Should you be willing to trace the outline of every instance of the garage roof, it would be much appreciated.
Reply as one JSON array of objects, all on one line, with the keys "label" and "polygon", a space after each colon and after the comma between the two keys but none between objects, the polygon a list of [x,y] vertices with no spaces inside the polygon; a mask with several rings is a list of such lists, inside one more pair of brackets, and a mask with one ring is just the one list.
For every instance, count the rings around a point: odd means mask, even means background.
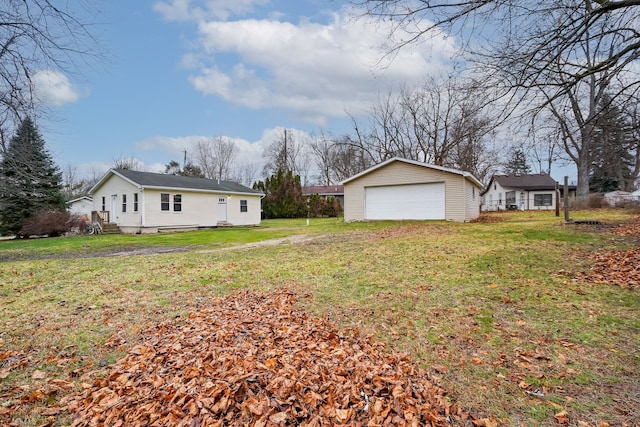
[{"label": "garage roof", "polygon": [[342,185],[357,179],[363,176],[394,162],[401,162],[422,167],[433,169],[463,176],[468,179],[479,188],[483,188],[484,187],[482,183],[470,173],[454,169],[425,163],[407,159],[398,157],[394,157],[372,167],[341,182]]}]

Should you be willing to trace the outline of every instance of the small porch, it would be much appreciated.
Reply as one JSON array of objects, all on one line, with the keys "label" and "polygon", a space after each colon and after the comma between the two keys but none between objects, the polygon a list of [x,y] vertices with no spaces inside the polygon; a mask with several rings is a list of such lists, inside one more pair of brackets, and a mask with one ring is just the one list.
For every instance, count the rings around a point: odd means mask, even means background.
[{"label": "small porch", "polygon": [[93,234],[123,234],[117,224],[110,222],[110,211],[92,211],[91,218],[91,224],[93,228]]}]

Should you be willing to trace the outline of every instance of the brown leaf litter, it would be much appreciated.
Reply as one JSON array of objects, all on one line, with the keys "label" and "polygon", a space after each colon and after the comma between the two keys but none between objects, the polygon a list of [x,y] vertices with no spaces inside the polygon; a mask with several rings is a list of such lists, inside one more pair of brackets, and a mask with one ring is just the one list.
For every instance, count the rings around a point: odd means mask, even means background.
[{"label": "brown leaf litter", "polygon": [[574,273],[574,277],[591,283],[616,285],[622,288],[637,288],[640,284],[640,248],[634,248],[634,249],[604,252],[599,252],[588,256],[595,262],[588,272],[578,272]]},{"label": "brown leaf litter", "polygon": [[478,424],[455,403],[442,388],[404,354],[386,350],[385,345],[369,337],[361,337],[356,329],[339,330],[326,319],[311,318],[304,312],[295,308],[297,296],[281,290],[270,294],[243,293],[213,300],[208,306],[175,321],[162,323],[143,333],[145,340],[109,369],[107,375],[84,384],[82,393],[65,396],[59,403],[74,416],[73,426],[267,426],[290,425],[321,426],[335,425],[356,426],[459,426]]}]

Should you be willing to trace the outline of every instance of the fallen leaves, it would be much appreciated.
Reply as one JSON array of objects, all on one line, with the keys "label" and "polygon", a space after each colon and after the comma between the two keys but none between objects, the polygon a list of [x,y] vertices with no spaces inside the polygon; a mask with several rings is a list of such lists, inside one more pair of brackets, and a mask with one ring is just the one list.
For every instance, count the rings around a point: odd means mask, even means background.
[{"label": "fallen leaves", "polygon": [[96,378],[81,393],[67,396],[60,401],[74,416],[74,426],[103,425],[243,425],[260,426],[289,424],[315,426],[343,424],[357,426],[389,426],[393,425],[426,426],[464,425],[470,419],[423,370],[418,367],[404,354],[386,351],[385,346],[369,337],[360,337],[357,330],[340,331],[327,320],[309,318],[305,313],[295,309],[296,295],[285,292],[266,295],[245,293],[213,301],[210,306],[174,322],[160,324],[145,332],[147,339],[110,368],[106,377]]},{"label": "fallen leaves", "polygon": [[617,285],[623,288],[637,288],[640,284],[640,248],[626,250],[595,253],[589,257],[595,261],[589,272],[575,272],[574,277],[591,283]]}]

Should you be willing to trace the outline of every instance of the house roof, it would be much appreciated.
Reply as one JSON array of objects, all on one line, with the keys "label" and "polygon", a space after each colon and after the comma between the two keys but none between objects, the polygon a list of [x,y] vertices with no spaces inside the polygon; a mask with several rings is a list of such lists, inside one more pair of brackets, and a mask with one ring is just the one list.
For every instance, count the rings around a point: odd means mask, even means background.
[{"label": "house roof", "polygon": [[533,191],[538,190],[552,190],[556,188],[557,182],[548,174],[540,173],[542,174],[520,174],[498,175],[494,175],[485,189],[481,194],[487,193],[494,181],[504,188],[511,188],[521,190]]},{"label": "house roof", "polygon": [[335,196],[340,195],[344,195],[344,185],[331,185],[329,186],[306,186],[302,187],[302,191],[303,195],[309,195],[313,194],[324,195],[330,195]]},{"label": "house roof", "polygon": [[387,165],[394,162],[400,162],[437,170],[454,174],[460,175],[468,179],[478,187],[482,188],[483,184],[469,172],[466,172],[455,169],[434,165],[416,161],[398,157],[394,157],[376,165],[345,180],[340,184],[345,184],[361,177]]},{"label": "house roof", "polygon": [[220,193],[263,195],[261,192],[231,181],[221,181],[203,178],[197,178],[166,174],[137,171],[121,169],[111,169],[89,192],[93,193],[113,175],[117,175],[135,185],[141,188],[185,190]]},{"label": "house roof", "polygon": [[93,198],[89,196],[82,196],[68,201],[65,203],[70,204],[77,202],[83,201],[84,200],[92,202],[93,200]]}]

